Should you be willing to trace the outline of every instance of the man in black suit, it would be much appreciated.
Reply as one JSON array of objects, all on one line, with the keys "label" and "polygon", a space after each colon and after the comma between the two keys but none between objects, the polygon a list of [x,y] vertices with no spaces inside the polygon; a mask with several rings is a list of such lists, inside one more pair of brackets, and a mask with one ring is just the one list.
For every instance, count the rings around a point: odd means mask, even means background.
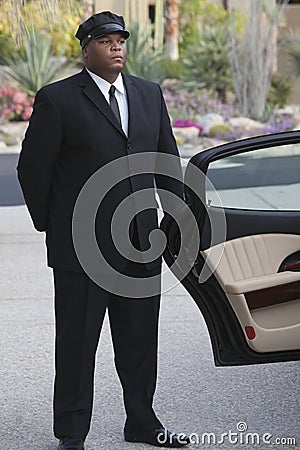
[{"label": "man in black suit", "polygon": [[[108,310],[114,348],[116,369],[122,385],[127,418],[124,429],[125,440],[131,442],[144,442],[159,446],[181,447],[189,442],[186,436],[172,434],[165,430],[153,410],[152,405],[156,382],[157,362],[157,335],[160,295],[154,287],[153,295],[135,296],[116,295],[113,289],[119,279],[112,275],[112,289],[105,288],[90,277],[78,259],[72,235],[72,219],[76,199],[90,177],[107,164],[123,157],[141,154],[158,155],[162,153],[179,157],[160,87],[154,83],[121,73],[126,61],[126,40],[129,36],[122,17],[107,11],[92,16],[79,26],[76,36],[82,47],[85,67],[80,73],[42,88],[36,95],[32,117],[23,143],[18,166],[18,176],[35,228],[46,233],[48,263],[54,274],[56,329],[56,372],[54,394],[54,432],[61,450],[82,449],[89,430],[92,411],[95,356],[105,311]],[[150,173],[134,174],[129,163],[127,178],[117,183],[106,195],[98,210],[95,222],[95,231],[98,245],[107,262],[119,274],[141,278],[160,277],[161,257],[140,263],[131,261],[128,255],[121,255],[115,247],[111,234],[111,223],[114,212],[121,201],[141,189],[147,189],[153,203],[155,186],[168,191],[183,199],[180,162],[178,157],[171,170],[175,178]],[[149,233],[158,228],[157,213],[152,207],[136,214],[129,227],[129,236],[135,248],[142,252],[149,248]],[[107,281],[110,276],[103,267],[95,267],[98,278]]]}]

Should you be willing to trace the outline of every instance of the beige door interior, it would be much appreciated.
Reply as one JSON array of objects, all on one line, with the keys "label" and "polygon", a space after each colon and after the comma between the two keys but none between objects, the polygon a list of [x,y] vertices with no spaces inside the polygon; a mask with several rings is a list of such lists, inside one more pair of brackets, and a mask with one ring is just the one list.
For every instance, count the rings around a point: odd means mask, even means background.
[{"label": "beige door interior", "polygon": [[[267,352],[283,350],[291,350],[300,348],[300,273],[287,270],[278,273],[279,267],[286,257],[300,249],[300,236],[285,234],[263,234],[238,238],[218,245],[222,247],[222,255],[218,265],[214,270],[214,274],[225,293],[240,323],[249,346],[258,352]],[[209,265],[213,248],[202,252]]]}]

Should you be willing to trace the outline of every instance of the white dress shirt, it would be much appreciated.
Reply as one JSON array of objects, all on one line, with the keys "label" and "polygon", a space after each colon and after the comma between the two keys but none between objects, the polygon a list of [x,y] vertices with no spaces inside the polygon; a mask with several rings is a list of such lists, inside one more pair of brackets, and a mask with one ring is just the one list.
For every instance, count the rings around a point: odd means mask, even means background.
[{"label": "white dress shirt", "polygon": [[[122,128],[126,136],[128,136],[128,122],[129,118],[128,109],[128,105],[126,91],[121,73],[120,73],[117,78],[113,84],[116,89],[115,94],[118,104],[121,118]],[[109,105],[109,91],[111,84],[86,68],[86,70],[95,82],[104,96]]]}]

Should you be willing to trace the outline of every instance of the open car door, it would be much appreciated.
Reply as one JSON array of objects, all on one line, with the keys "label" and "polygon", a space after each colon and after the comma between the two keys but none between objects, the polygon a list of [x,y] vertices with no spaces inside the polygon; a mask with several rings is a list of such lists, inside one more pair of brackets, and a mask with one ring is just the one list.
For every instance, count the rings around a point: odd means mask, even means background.
[{"label": "open car door", "polygon": [[[200,243],[197,258],[186,275],[182,276],[180,264],[175,273],[197,304],[206,322],[211,340],[216,366],[252,364],[285,361],[299,360],[300,354],[300,131],[294,131],[254,137],[218,146],[196,154],[188,163],[185,173],[186,201],[195,218],[200,237]],[[181,244],[185,246],[187,257],[189,253],[189,241],[182,242],[179,227],[174,219],[167,217],[160,224],[169,241],[163,256],[169,266],[174,266]],[[190,220],[183,220],[184,227],[191,228]],[[186,234],[193,234],[190,229]]]}]

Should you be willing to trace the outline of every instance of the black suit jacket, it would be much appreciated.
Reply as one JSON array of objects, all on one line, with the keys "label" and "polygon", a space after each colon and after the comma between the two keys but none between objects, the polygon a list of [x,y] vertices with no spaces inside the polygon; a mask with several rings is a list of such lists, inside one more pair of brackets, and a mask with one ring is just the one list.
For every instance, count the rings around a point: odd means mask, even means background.
[{"label": "black suit jacket", "polygon": [[[149,152],[161,152],[178,156],[178,152],[160,87],[154,83],[133,76],[123,75],[127,95],[129,112],[129,126],[128,139],[123,132],[107,102],[96,84],[84,68],[83,71],[71,77],[44,87],[36,95],[33,113],[23,143],[18,165],[18,176],[30,214],[36,229],[40,231],[46,231],[46,239],[49,265],[61,270],[82,271],[74,250],[72,238],[72,215],[77,196],[88,179],[100,168],[112,161],[129,154]],[[130,170],[128,166],[128,177],[112,189],[99,208],[96,223],[96,228],[98,243],[109,263],[119,270],[126,261],[115,248],[110,236],[111,217],[120,201],[132,193],[145,188],[153,187],[156,179],[156,185],[160,188],[168,190],[183,198],[183,188],[181,183],[169,177],[158,176],[154,177],[153,173],[130,177]],[[145,251],[149,246],[149,232],[158,227],[156,210],[149,209],[136,215],[135,223],[140,249]],[[181,180],[181,171],[179,160],[171,169],[177,179]],[[158,260],[146,263],[148,268],[155,268],[161,262]],[[153,167],[149,167],[149,173],[156,165],[153,159]]]}]

